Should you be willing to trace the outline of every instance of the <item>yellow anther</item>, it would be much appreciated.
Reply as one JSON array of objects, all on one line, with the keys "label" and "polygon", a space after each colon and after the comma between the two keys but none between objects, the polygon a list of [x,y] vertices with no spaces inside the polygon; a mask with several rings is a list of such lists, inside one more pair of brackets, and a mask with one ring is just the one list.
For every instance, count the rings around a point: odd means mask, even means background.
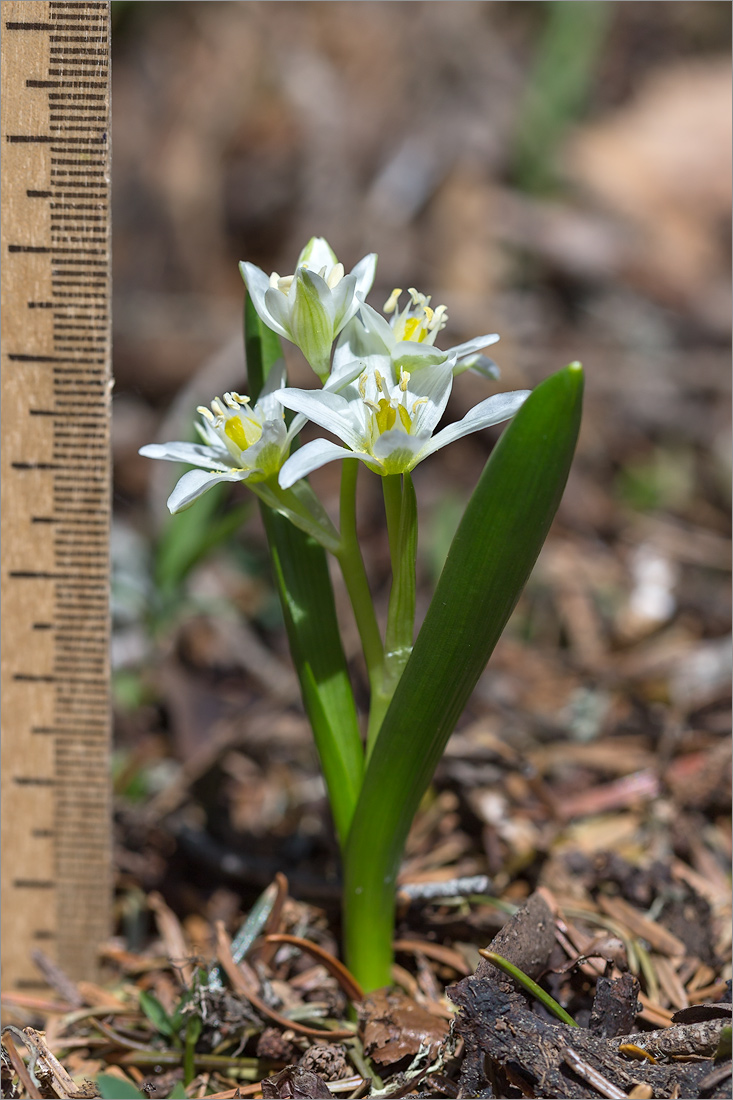
[{"label": "yellow anther", "polygon": [[211,403],[211,407],[213,411],[217,417],[224,417],[225,415],[224,411],[219,403],[218,399],[214,399]]},{"label": "yellow anther", "polygon": [[408,293],[410,294],[413,306],[420,306],[424,307],[428,305],[431,299],[430,296],[427,296],[418,291],[414,288],[408,288]]},{"label": "yellow anther", "polygon": [[383,379],[379,371],[375,369],[374,374],[376,384],[378,390],[382,391],[388,397],[388,393]]},{"label": "yellow anther", "polygon": [[402,392],[406,392],[407,390],[411,375],[410,373],[402,369],[400,375],[399,387]]},{"label": "yellow anther", "polygon": [[230,392],[225,393],[223,398],[225,403],[229,409],[233,411],[237,411],[240,407],[238,403],[234,397]]},{"label": "yellow anther", "polygon": [[231,395],[233,399],[241,405],[246,405],[250,403],[250,397],[234,392],[232,392]]},{"label": "yellow anther", "polygon": [[198,406],[196,411],[212,424],[214,422],[215,418],[211,410],[203,406]]},{"label": "yellow anther", "polygon": [[424,396],[415,400],[414,404],[413,402],[411,417],[412,415],[414,418],[416,408],[421,405],[427,404],[429,400],[428,397]]},{"label": "yellow anther", "polygon": [[397,305],[398,300],[402,292],[402,288],[394,288],[383,308],[385,313],[390,313],[394,311]]},{"label": "yellow anther", "polygon": [[358,383],[359,392],[362,400],[366,400],[366,391],[367,373],[368,372],[364,371],[359,378]]},{"label": "yellow anther", "polygon": [[447,307],[444,305],[440,305],[435,310],[429,324],[429,328],[432,330],[439,330],[445,327],[447,323]]}]

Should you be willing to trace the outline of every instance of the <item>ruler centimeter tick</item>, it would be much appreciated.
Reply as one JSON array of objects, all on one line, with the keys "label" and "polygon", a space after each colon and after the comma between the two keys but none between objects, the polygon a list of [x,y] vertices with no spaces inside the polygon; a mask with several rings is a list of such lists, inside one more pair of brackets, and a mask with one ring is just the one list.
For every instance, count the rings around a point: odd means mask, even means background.
[{"label": "ruler centimeter tick", "polygon": [[110,368],[110,302],[109,111],[110,12],[108,2],[5,0],[0,4],[2,45],[2,262],[0,266],[2,325],[1,419],[2,517],[1,659],[2,703],[2,990],[38,991],[47,985],[31,956],[39,948],[76,979],[95,976],[97,947],[110,933],[112,877],[109,776],[110,734],[109,672]]}]

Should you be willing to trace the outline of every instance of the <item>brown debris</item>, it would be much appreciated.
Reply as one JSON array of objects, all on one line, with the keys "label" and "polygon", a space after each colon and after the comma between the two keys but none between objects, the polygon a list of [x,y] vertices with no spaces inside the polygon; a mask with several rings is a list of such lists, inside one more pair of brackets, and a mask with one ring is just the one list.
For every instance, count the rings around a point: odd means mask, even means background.
[{"label": "brown debris", "polygon": [[[628,1097],[630,1090],[652,1088],[652,1095],[660,1097],[699,1096],[699,1080],[711,1070],[711,1062],[723,1025],[723,1018],[672,1027],[664,1031],[612,1037],[613,1021],[609,1021],[608,1030],[599,1027],[602,1005],[614,999],[603,993],[599,994],[594,1030],[575,1027],[556,1021],[550,1022],[528,1002],[528,996],[494,967],[451,986],[450,997],[461,1008],[455,1027],[467,1046],[459,1096],[474,1096],[488,1084],[502,1088],[511,1083],[529,1097],[588,1097],[588,1084],[603,1097]],[[518,965],[509,953],[514,945],[520,953],[525,939],[522,929],[527,926],[528,907],[518,912],[507,924],[516,926],[514,936],[507,927],[492,941],[491,951],[503,954]],[[635,1014],[638,985],[626,975],[615,988],[616,996],[627,998],[625,1012]],[[629,1063],[621,1048],[652,1056],[641,1064]],[[675,1060],[692,1056],[704,1059],[690,1066]],[[532,961],[540,965],[536,952]]]},{"label": "brown debris", "polygon": [[366,998],[359,1007],[359,1033],[363,1042],[365,1053],[380,1066],[389,1067],[415,1056],[420,1049],[428,1046],[435,1051],[448,1033],[447,1023],[426,1011],[399,989],[393,988],[377,991]]},{"label": "brown debris", "polygon": [[289,1066],[273,1077],[262,1081],[262,1092],[263,1100],[270,1098],[277,1100],[319,1100],[331,1097],[331,1092],[322,1077],[315,1073],[296,1066]]}]

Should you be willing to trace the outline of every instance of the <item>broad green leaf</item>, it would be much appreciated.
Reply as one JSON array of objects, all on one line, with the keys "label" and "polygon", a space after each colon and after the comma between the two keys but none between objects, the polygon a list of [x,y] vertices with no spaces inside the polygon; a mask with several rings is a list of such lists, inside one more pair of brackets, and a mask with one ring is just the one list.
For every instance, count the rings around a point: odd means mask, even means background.
[{"label": "broad green leaf", "polygon": [[[339,839],[344,842],[349,829],[363,774],[364,758],[355,705],[339,631],[327,559],[324,549],[280,515],[263,505],[262,514],[271,552],[274,574],[283,610],[291,652],[300,683],[305,708],[312,727]],[[249,393],[254,403],[272,365],[282,354],[279,338],[263,325],[247,297],[245,309],[245,337]]]},{"label": "broad green leaf", "polygon": [[96,1081],[102,1100],[127,1100],[127,1098],[135,1098],[135,1100],[145,1100],[145,1096],[130,1082],[125,1081],[115,1076],[108,1074],[101,1074],[97,1076]]},{"label": "broad green leaf", "polygon": [[152,994],[142,989],[139,993],[139,1004],[146,1017],[159,1033],[168,1037],[173,1037],[175,1030],[171,1018],[159,1000]]},{"label": "broad green leaf", "polygon": [[565,486],[579,430],[583,382],[581,365],[573,363],[538,386],[508,425],[487,464],[456,533],[427,614],[374,746],[345,851],[345,931],[347,964],[366,990],[390,983],[391,941],[396,877],[409,827],[450,735],[518,599],[543,544]]}]

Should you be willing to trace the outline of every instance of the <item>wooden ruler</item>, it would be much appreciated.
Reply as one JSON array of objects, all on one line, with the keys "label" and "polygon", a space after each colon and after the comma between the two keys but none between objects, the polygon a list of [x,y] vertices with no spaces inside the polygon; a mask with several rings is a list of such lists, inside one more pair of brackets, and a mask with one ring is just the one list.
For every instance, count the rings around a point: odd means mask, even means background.
[{"label": "wooden ruler", "polygon": [[46,985],[31,956],[39,947],[76,979],[94,976],[97,946],[110,933],[111,851],[109,772],[109,622],[110,416],[109,3],[12,1],[1,2],[2,36],[2,378],[2,608],[1,631],[2,725],[2,989],[33,990]]}]

